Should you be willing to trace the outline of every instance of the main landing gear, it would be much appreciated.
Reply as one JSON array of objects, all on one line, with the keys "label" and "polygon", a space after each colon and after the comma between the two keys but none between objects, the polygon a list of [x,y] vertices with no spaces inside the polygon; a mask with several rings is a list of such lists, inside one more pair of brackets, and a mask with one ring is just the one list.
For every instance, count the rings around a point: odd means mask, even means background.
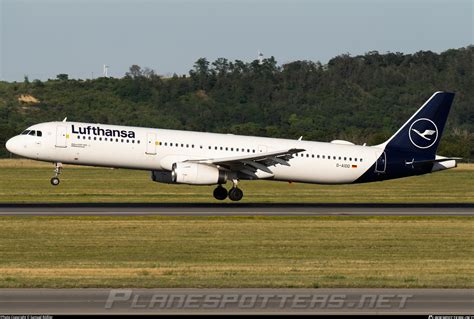
[{"label": "main landing gear", "polygon": [[219,185],[214,191],[213,193],[214,197],[218,200],[223,200],[227,198],[228,194],[227,190],[221,185]]},{"label": "main landing gear", "polygon": [[62,168],[62,163],[57,163],[59,162],[55,163],[55,168],[54,173],[55,171],[55,176],[51,178],[50,182],[51,182],[52,185],[55,186],[59,185],[60,181],[59,176],[61,172]]},{"label": "main landing gear", "polygon": [[243,191],[239,188],[237,186],[238,181],[236,180],[232,180],[233,184],[232,188],[228,191],[221,185],[220,185],[215,189],[213,193],[214,197],[218,200],[225,200],[228,196],[230,200],[234,201],[238,201],[242,199],[243,197]]},{"label": "main landing gear", "polygon": [[241,200],[243,196],[243,192],[240,188],[236,187],[233,187],[229,192],[229,199],[231,199],[233,201],[239,201]]}]

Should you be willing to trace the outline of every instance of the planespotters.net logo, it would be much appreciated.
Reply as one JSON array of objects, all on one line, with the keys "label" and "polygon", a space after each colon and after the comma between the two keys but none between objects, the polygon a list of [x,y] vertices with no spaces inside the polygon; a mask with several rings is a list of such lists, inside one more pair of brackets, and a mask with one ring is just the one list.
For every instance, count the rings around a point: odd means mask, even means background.
[{"label": "planespotters.net logo", "polygon": [[421,149],[425,149],[430,147],[434,145],[438,138],[438,129],[436,125],[432,120],[425,118],[420,118],[412,123],[409,129],[409,136],[410,140],[414,146]]},{"label": "planespotters.net logo", "polygon": [[428,319],[473,319],[474,317],[473,315],[430,315],[429,314]]}]

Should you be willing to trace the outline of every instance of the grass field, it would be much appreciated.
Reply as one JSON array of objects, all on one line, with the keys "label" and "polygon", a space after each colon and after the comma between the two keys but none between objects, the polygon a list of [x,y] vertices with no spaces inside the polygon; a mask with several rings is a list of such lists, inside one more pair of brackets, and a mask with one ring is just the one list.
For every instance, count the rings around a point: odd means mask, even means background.
[{"label": "grass field", "polygon": [[[311,287],[441,287],[474,288],[474,218],[470,217],[162,217],[155,216],[116,217],[0,217],[0,287]],[[151,182],[147,172],[66,166],[60,186],[54,187],[48,183],[52,173],[52,165],[24,160],[0,160],[0,203],[77,202],[216,202],[212,196],[213,187],[159,184]],[[403,203],[424,202],[474,203],[474,165],[461,165],[456,169],[427,175],[386,182],[357,185],[328,186],[261,181],[240,183],[245,192],[244,202],[334,202]]]},{"label": "grass field", "polygon": [[[152,182],[148,172],[117,169],[93,168],[73,166],[66,166],[61,178],[61,184],[56,187],[51,186],[49,181],[53,174],[52,164],[23,160],[0,160],[0,202],[7,203],[42,202],[208,202],[216,202],[212,195],[213,186],[168,185]],[[243,202],[259,202],[263,203],[278,202],[310,202],[317,203],[338,202],[357,203],[364,202],[387,203],[439,202],[454,203],[474,203],[474,164],[461,164],[458,168],[426,175],[375,183],[351,185],[313,185],[309,184],[261,181],[244,181],[240,183],[244,193]]]},{"label": "grass field", "polygon": [[0,217],[0,287],[311,287],[457,287],[461,288],[474,287],[474,271],[473,218],[467,217],[338,217]]}]

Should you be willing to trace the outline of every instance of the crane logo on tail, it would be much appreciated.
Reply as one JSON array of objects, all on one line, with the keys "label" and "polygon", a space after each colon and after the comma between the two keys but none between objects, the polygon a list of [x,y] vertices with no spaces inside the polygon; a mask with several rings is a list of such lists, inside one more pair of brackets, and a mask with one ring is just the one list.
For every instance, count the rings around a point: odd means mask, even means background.
[{"label": "crane logo on tail", "polygon": [[414,146],[421,149],[425,149],[430,147],[435,144],[438,138],[438,129],[436,125],[432,120],[425,118],[420,118],[412,123],[409,130],[409,136],[410,140]]},{"label": "crane logo on tail", "polygon": [[413,131],[423,138],[424,139],[430,141],[431,139],[425,136],[433,135],[433,134],[437,132],[434,130],[428,130],[428,129],[426,130],[422,133],[421,133],[417,130],[416,129],[412,129],[412,131]]}]

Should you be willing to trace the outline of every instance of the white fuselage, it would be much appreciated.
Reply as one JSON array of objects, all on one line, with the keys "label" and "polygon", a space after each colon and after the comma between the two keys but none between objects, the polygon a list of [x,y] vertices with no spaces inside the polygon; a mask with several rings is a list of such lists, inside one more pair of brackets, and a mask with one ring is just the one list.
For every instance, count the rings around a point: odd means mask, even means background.
[{"label": "white fuselage", "polygon": [[41,131],[41,136],[18,135],[7,143],[7,148],[12,152],[21,156],[41,161],[144,170],[171,170],[173,163],[189,160],[209,159],[256,154],[292,148],[305,149],[288,161],[289,166],[277,165],[271,167],[272,174],[257,170],[258,178],[300,182],[330,184],[352,183],[368,170],[377,160],[383,152],[383,148],[334,143],[328,143],[237,135],[122,126],[71,122],[49,122],[30,126],[28,130]]}]

